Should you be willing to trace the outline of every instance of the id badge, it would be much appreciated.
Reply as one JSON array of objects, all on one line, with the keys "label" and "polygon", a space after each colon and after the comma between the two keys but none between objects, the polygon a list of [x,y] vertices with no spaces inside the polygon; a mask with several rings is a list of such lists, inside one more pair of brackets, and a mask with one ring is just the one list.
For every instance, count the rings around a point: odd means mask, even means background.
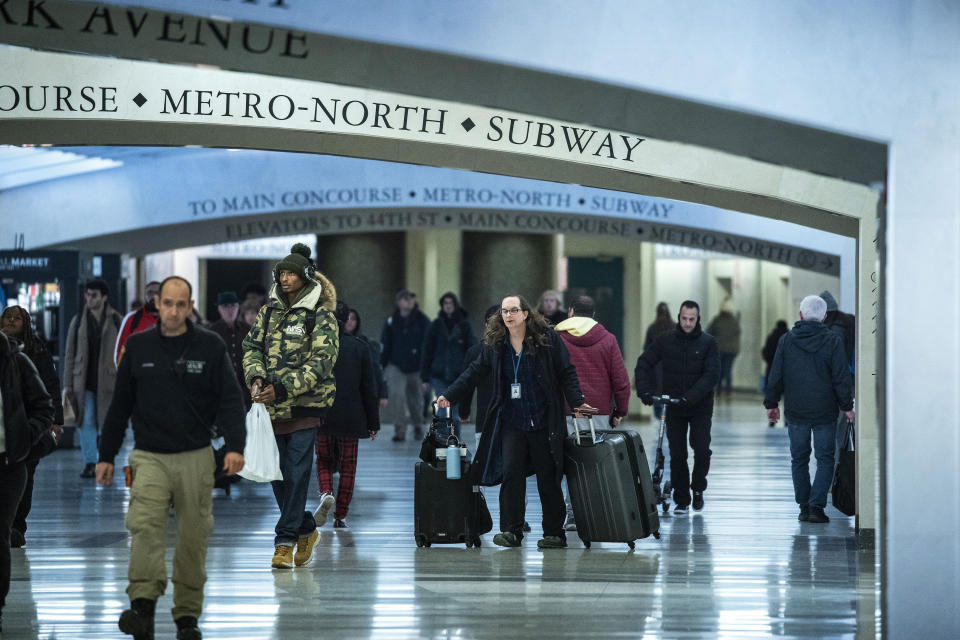
[{"label": "id badge", "polygon": [[520,383],[511,383],[511,399],[521,399],[521,387]]}]

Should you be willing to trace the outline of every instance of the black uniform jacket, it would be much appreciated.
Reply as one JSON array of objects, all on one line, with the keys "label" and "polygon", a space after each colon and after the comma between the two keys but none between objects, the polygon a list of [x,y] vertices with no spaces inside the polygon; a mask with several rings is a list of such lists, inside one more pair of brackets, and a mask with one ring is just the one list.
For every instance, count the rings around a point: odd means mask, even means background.
[{"label": "black uniform jacket", "polygon": [[217,425],[225,440],[226,451],[243,453],[245,441],[245,410],[240,388],[224,342],[217,334],[188,322],[183,351],[172,356],[163,346],[159,322],[155,327],[131,336],[127,342],[125,355],[121,360],[114,393],[101,434],[100,461],[112,463],[120,448],[128,420],[132,418],[136,448],[155,453],[175,453],[198,449],[210,445],[212,426]]}]

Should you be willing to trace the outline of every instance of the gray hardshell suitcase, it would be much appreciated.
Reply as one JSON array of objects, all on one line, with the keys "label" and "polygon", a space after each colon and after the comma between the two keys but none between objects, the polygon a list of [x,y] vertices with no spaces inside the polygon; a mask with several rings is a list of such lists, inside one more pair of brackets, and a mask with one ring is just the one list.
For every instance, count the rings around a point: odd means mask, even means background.
[{"label": "gray hardshell suitcase", "polygon": [[577,533],[587,548],[594,542],[625,542],[633,549],[635,540],[651,536],[660,539],[657,501],[646,453],[639,434],[625,430],[595,430],[591,418],[589,430],[578,430],[565,440],[564,469],[577,526]]}]

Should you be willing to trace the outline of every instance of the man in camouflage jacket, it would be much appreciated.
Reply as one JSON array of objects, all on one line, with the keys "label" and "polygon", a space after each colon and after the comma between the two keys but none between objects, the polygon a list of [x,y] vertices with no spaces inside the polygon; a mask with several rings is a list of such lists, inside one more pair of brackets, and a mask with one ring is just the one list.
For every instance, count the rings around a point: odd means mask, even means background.
[{"label": "man in camouflage jacket", "polygon": [[311,512],[305,510],[317,429],[334,400],[336,390],[333,370],[339,347],[337,324],[332,312],[336,304],[336,292],[330,281],[314,270],[309,248],[298,243],[289,255],[274,267],[275,280],[268,302],[259,312],[256,320],[243,342],[243,361],[245,381],[250,388],[253,401],[265,403],[270,414],[280,456],[280,464],[283,480],[271,483],[281,514],[275,529],[275,551],[272,563],[273,568],[290,568],[308,563],[317,537],[316,526]]}]

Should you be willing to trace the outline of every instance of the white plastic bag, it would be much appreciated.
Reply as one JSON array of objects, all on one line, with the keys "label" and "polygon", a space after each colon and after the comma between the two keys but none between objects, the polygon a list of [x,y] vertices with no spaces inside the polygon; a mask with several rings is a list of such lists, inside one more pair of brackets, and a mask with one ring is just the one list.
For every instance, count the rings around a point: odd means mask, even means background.
[{"label": "white plastic bag", "polygon": [[282,479],[280,465],[279,454],[269,414],[264,404],[260,403],[254,403],[246,416],[246,442],[244,452],[244,466],[238,475],[249,480],[257,482],[268,482]]}]

